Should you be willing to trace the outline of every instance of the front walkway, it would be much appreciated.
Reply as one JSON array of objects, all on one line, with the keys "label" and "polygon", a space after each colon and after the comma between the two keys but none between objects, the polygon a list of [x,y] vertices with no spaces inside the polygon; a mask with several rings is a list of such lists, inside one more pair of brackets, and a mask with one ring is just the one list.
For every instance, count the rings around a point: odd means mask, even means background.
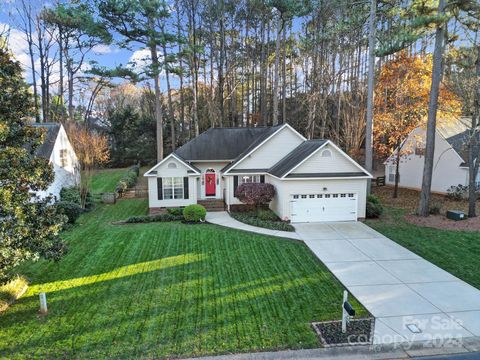
[{"label": "front walkway", "polygon": [[292,233],[262,229],[244,224],[233,219],[225,212],[207,214],[207,221],[220,225],[258,233],[303,240],[310,249],[367,309],[376,318],[374,343],[381,344],[421,341],[434,343],[452,341],[457,342],[461,339],[480,335],[480,291],[401,246],[360,222],[295,224],[296,232]]}]

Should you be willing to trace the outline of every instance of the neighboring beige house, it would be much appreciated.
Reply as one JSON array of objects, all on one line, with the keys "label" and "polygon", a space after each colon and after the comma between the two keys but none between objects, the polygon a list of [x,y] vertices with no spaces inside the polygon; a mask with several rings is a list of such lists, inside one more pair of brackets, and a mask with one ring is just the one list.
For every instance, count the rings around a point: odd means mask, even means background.
[{"label": "neighboring beige house", "polygon": [[272,183],[276,190],[276,196],[269,206],[282,219],[295,222],[334,221],[354,221],[365,216],[367,179],[371,178],[370,174],[333,143],[329,140],[307,140],[290,126],[286,124],[273,127],[221,128],[211,128],[178,149],[145,173],[148,180],[150,211],[154,212],[166,207],[180,207],[199,202],[204,205],[224,203],[227,211],[242,203],[235,197],[235,190],[241,183],[256,182]]},{"label": "neighboring beige house", "polygon": [[[442,125],[437,127],[435,139],[435,144],[434,163],[432,181],[432,191],[438,193],[446,193],[451,186],[464,185],[468,185],[468,178],[469,174],[468,165],[468,138],[470,122],[470,118],[461,118],[454,122]],[[410,133],[404,144],[404,148],[408,150],[408,154],[400,156],[399,177],[399,186],[404,188],[417,189],[421,189],[423,172],[426,130],[422,127],[418,127]],[[385,161],[385,169],[386,183],[390,185],[395,185],[396,159],[397,150]],[[480,177],[477,177],[477,183],[480,183]]]},{"label": "neighboring beige house", "polygon": [[80,182],[80,164],[72,146],[69,140],[66,132],[62,124],[56,123],[34,123],[29,125],[46,129],[46,133],[44,143],[36,150],[36,156],[47,159],[52,166],[55,175],[54,180],[47,190],[37,192],[36,195],[42,198],[52,194],[58,201],[60,197],[60,192],[63,187],[77,186]]}]

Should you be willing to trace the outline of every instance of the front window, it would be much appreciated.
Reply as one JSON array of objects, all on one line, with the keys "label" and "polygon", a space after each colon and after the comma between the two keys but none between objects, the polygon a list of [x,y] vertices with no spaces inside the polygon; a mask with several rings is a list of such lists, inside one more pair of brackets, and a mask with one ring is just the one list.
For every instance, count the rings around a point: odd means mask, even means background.
[{"label": "front window", "polygon": [[60,163],[61,167],[66,167],[68,164],[67,150],[65,149],[60,149],[59,157],[60,159]]},{"label": "front window", "polygon": [[244,183],[260,183],[260,175],[246,175],[241,177],[241,182]]},{"label": "front window", "polygon": [[183,178],[181,177],[169,177],[167,178],[163,178],[163,197],[165,200],[174,199],[184,199]]},{"label": "front window", "polygon": [[388,181],[391,182],[395,182],[395,177],[396,169],[394,165],[390,165],[389,167],[388,165]]}]

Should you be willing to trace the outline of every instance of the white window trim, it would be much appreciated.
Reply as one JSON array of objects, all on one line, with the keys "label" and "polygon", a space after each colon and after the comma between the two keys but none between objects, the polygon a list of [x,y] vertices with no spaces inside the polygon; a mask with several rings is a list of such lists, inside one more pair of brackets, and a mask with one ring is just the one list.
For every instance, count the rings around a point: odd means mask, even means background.
[{"label": "white window trim", "polygon": [[59,158],[61,167],[67,167],[68,165],[68,150],[64,148],[63,148],[59,150]]},{"label": "white window trim", "polygon": [[[260,175],[243,175],[239,177],[241,181],[240,184],[249,183],[260,183]],[[249,182],[245,181],[245,180],[247,180],[244,178],[250,178],[253,180]]]},{"label": "white window trim", "polygon": [[[163,199],[166,200],[180,200],[184,199],[184,186],[183,177],[162,177],[162,185]],[[175,187],[175,179],[180,179],[180,184],[182,190],[181,193],[181,197],[175,197],[175,189],[179,189],[180,187]],[[166,197],[166,193],[165,190],[169,190],[170,188],[172,196],[173,197]],[[170,179],[171,183],[167,185],[166,182],[167,179]]]}]

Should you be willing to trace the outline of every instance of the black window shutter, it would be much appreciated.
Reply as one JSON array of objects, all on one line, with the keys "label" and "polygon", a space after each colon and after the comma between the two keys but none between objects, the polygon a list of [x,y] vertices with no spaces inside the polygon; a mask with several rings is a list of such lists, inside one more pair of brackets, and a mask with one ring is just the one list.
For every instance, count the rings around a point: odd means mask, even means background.
[{"label": "black window shutter", "polygon": [[157,178],[157,192],[158,200],[163,200],[163,193],[162,178]]},{"label": "black window shutter", "polygon": [[184,193],[184,199],[188,199],[189,197],[189,181],[188,177],[184,177],[183,179]]},{"label": "black window shutter", "polygon": [[238,176],[234,176],[233,181],[233,193],[235,197],[235,193],[238,187]]},{"label": "black window shutter", "polygon": [[260,175],[260,183],[265,183],[265,175]]}]

